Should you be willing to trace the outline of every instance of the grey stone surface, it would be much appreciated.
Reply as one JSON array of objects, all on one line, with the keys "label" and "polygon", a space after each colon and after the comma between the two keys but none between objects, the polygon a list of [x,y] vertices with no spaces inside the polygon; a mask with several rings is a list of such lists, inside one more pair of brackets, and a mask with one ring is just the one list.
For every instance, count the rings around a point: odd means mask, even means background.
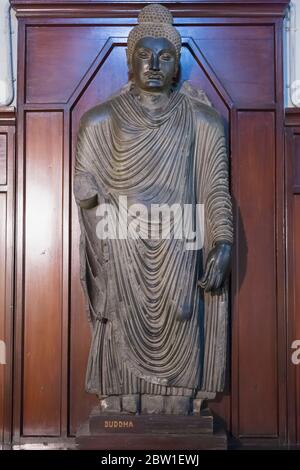
[{"label": "grey stone surface", "polygon": [[161,395],[147,395],[145,394],[141,396],[141,413],[144,414],[165,414],[165,401],[166,397]]},{"label": "grey stone surface", "polygon": [[184,415],[188,415],[191,411],[191,399],[190,397],[182,396],[167,396],[169,397],[165,397],[165,413],[167,414]]},{"label": "grey stone surface", "polygon": [[121,412],[121,403],[120,396],[115,396],[113,395],[100,399],[100,411],[104,412],[105,413],[117,413]]},{"label": "grey stone surface", "polygon": [[203,399],[196,398],[194,399],[193,400],[193,414],[200,414],[201,408],[204,401]]},{"label": "grey stone surface", "polygon": [[[226,364],[228,317],[228,287],[226,279],[228,272],[233,236],[232,211],[228,180],[228,159],[225,134],[222,118],[212,107],[202,91],[196,90],[186,83],[182,87],[176,86],[180,44],[165,7],[155,5],[142,10],[137,34],[131,34],[129,65],[133,80],[126,88],[106,102],[96,106],[85,113],[81,120],[77,144],[74,184],[74,195],[78,205],[81,234],[80,248],[81,264],[80,276],[86,299],[86,309],[92,328],[92,340],[86,376],[86,390],[99,396],[109,396],[101,401],[103,411],[121,409],[121,396],[125,397],[123,408],[132,414],[135,407],[135,396],[142,394],[142,413],[157,413],[182,413],[186,408],[186,400],[200,393],[199,399],[211,398],[224,387]],[[186,240],[174,237],[174,225],[170,238],[153,239],[142,236],[148,228],[148,219],[141,223],[136,237],[102,239],[99,235],[99,207],[105,202],[118,212],[120,197],[125,198],[128,204],[161,205],[178,205],[182,210],[188,203],[193,209],[192,219],[196,217],[196,204],[204,205],[204,243],[201,250],[187,249]],[[144,23],[145,18],[155,18],[155,22]],[[165,398],[174,397],[166,406]]]},{"label": "grey stone surface", "polygon": [[131,395],[123,395],[122,398],[122,411],[128,413],[138,413],[140,409],[140,398],[139,394],[133,394]]}]

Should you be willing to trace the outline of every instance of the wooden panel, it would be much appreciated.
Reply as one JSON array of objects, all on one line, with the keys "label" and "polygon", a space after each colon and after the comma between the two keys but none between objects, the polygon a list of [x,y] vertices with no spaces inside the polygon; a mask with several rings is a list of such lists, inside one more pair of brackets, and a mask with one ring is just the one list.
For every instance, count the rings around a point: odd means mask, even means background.
[{"label": "wooden panel", "polygon": [[[130,28],[117,26],[108,28],[101,26],[94,25],[78,27],[27,27],[27,46],[28,50],[26,74],[26,102],[31,103],[37,103],[66,102],[82,78],[83,74],[94,61],[109,37],[127,37]],[[204,25],[200,27],[180,27],[179,29],[183,37],[191,36],[218,77],[222,79],[223,85],[235,102],[245,104],[274,102],[274,43],[273,28],[265,26],[210,26]],[[257,68],[262,72],[257,76]],[[44,79],[40,80],[42,74]]]},{"label": "wooden panel", "polygon": [[235,329],[234,354],[238,368],[235,372],[238,402],[236,412],[238,416],[237,431],[240,436],[250,436],[273,437],[278,435],[277,344],[276,282],[275,215],[275,152],[274,141],[275,131],[274,114],[270,112],[239,112],[238,117],[238,147],[236,159],[233,163],[236,210],[236,216],[238,221],[236,247],[236,276],[234,313]]},{"label": "wooden panel", "polygon": [[217,78],[213,77],[213,72],[210,68],[209,65],[204,62],[197,48],[193,42],[188,43],[183,45],[181,53],[181,73],[180,78],[182,82],[188,80],[191,84],[191,85],[201,89],[205,92],[209,100],[224,118],[224,122],[228,123],[229,117],[229,101],[230,101],[222,89],[222,83]]},{"label": "wooden panel", "polygon": [[1,343],[0,372],[0,450],[2,444],[5,446],[11,442],[12,420],[12,357],[13,313],[13,261],[14,239],[14,151],[15,125],[15,115],[14,108],[8,107],[0,107],[0,147],[3,147],[0,151],[0,170],[3,184],[5,185],[0,186],[0,339]]},{"label": "wooden panel", "polygon": [[293,184],[294,188],[293,188],[295,192],[300,193],[300,134],[295,134],[293,142],[294,144],[293,155],[292,157],[294,161],[293,162]]},{"label": "wooden panel", "polygon": [[129,28],[108,28],[93,26],[64,28],[59,26],[50,28],[40,27],[30,27],[27,31],[27,42],[28,54],[27,58],[26,101],[32,103],[37,103],[66,102],[89,68],[100,52],[110,35],[123,36],[127,36]]},{"label": "wooden panel", "polygon": [[[112,93],[116,93],[119,89],[127,83],[128,77],[128,71],[127,67],[125,46],[118,46],[113,43],[111,49],[102,65],[98,69],[92,79],[88,81],[86,87],[83,91],[78,90],[79,99],[72,111],[72,134],[74,139],[76,139],[77,125],[82,114],[97,103],[105,101],[110,97]],[[118,70],[118,73],[112,73],[113,70]]]},{"label": "wooden panel", "polygon": [[[288,316],[289,334],[288,339],[290,348],[295,341],[300,341],[300,194],[300,109],[293,109],[288,109],[286,115],[286,138],[287,186],[286,190],[287,194],[288,241],[288,295],[289,307]],[[289,442],[292,444],[300,444],[300,364],[292,361],[292,355],[296,351],[292,348],[288,360],[288,381],[289,401],[288,405],[289,417]],[[299,359],[300,355],[298,351],[296,359]],[[299,345],[297,349],[299,351]]]},{"label": "wooden panel", "polygon": [[[294,196],[294,253],[290,253],[293,255],[295,261],[294,278],[294,291],[295,295],[294,300],[294,306],[295,310],[294,314],[295,322],[295,337],[292,339],[300,341],[300,196],[296,195],[298,196]],[[296,365],[293,365],[296,375],[296,442],[300,444],[300,364]],[[298,153],[298,158],[300,157],[300,153]],[[300,354],[297,355],[300,357]]]},{"label": "wooden panel", "polygon": [[[128,17],[137,16],[141,6],[148,2],[142,1],[136,6],[136,0],[113,2],[116,5],[111,5],[111,0],[83,0],[79,2],[78,0],[51,0],[52,8],[49,8],[49,3],[44,0],[11,0],[11,4],[17,11],[19,17],[26,16],[37,15],[41,17],[84,17],[93,15],[102,16],[123,17],[127,15]],[[284,16],[287,6],[288,0],[252,0],[248,1],[242,0],[198,0],[194,6],[191,2],[166,2],[171,11],[178,16],[191,16],[238,17],[252,17],[257,18],[259,15],[264,17],[280,17]]]},{"label": "wooden panel", "polygon": [[[6,306],[6,231],[7,227],[6,212],[6,194],[0,192],[0,268],[0,335],[0,339],[5,345],[6,335],[5,328]],[[4,434],[4,418],[5,414],[4,410],[5,402],[4,398],[5,396],[5,366],[2,362],[4,357],[0,358],[0,446],[2,442]],[[1,349],[3,353],[3,345]]]},{"label": "wooden panel", "polygon": [[285,126],[285,136],[286,188],[287,242],[287,299],[288,303],[287,322],[287,330],[288,352],[287,362],[288,422],[288,441],[290,445],[300,444],[300,364],[295,364],[292,360],[295,349],[291,349],[294,341],[300,340],[300,263],[300,196],[298,195],[299,173],[300,149],[299,145],[300,139],[300,109],[286,109]]},{"label": "wooden panel", "polygon": [[274,35],[272,27],[254,25],[252,26],[223,26],[203,26],[194,30],[194,40],[210,65],[237,106],[256,103],[264,104],[274,102],[274,95],[275,91],[274,84]]},{"label": "wooden panel", "polygon": [[[12,354],[13,340],[13,262],[14,240],[14,162],[15,116],[14,108],[10,107],[0,107],[0,147],[2,147],[0,154],[0,170],[3,184],[5,185],[0,186],[0,335],[1,347],[0,370],[0,450],[2,444],[5,446],[10,444],[11,440],[12,426],[12,412],[13,390],[12,378],[13,366]],[[5,360],[5,365],[1,363]]]},{"label": "wooden panel", "polygon": [[62,170],[63,166],[62,137],[63,127],[62,112],[35,112],[26,114],[26,204],[25,227],[25,286],[24,325],[24,381],[23,404],[23,435],[60,435],[61,381],[61,320],[62,298]]},{"label": "wooden panel", "polygon": [[7,181],[7,135],[1,132],[0,137],[0,185],[6,185]]}]

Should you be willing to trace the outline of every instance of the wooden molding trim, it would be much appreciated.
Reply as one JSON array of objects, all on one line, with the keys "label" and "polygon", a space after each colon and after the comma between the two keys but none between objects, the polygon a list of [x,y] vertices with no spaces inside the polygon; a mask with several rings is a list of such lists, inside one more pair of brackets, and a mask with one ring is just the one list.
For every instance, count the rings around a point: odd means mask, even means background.
[{"label": "wooden molding trim", "polygon": [[0,125],[3,126],[14,126],[16,121],[16,111],[15,107],[7,106],[9,107],[0,107]]},{"label": "wooden molding trim", "polygon": [[[11,5],[15,10],[18,17],[112,17],[136,17],[143,6],[150,1],[137,1],[133,0],[126,2],[102,0],[54,0],[50,1],[40,0],[10,0]],[[246,1],[240,0],[233,0],[229,1],[223,0],[199,0],[197,1],[189,0],[184,2],[163,1],[158,3],[167,5],[175,16],[186,17],[205,16],[224,17],[228,16],[233,17],[284,17],[289,3],[289,0],[250,0]]]},{"label": "wooden molding trim", "polygon": [[285,126],[288,127],[295,127],[300,126],[300,108],[286,108],[285,113]]}]

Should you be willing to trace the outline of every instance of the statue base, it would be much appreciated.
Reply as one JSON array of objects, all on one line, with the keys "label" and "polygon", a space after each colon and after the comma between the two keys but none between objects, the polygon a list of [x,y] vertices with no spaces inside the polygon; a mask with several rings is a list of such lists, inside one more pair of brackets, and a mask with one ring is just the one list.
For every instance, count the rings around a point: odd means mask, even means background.
[{"label": "statue base", "polygon": [[222,450],[227,449],[227,434],[208,408],[195,415],[150,415],[142,414],[138,415],[122,414],[105,414],[96,409],[91,413],[89,420],[78,432],[76,438],[77,449],[86,450],[158,450]]}]

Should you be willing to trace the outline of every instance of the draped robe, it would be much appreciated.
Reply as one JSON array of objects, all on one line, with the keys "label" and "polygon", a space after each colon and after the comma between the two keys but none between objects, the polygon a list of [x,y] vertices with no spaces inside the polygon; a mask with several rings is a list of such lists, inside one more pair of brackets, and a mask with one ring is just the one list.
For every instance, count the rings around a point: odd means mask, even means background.
[{"label": "draped robe", "polygon": [[77,203],[97,194],[98,204],[105,202],[117,208],[120,196],[126,196],[129,203],[141,203],[148,207],[152,204],[190,204],[194,209],[196,203],[204,205],[204,245],[202,250],[186,250],[185,240],[172,238],[148,240],[141,236],[125,239],[98,239],[96,226],[99,221],[96,208],[84,209],[79,205],[81,273],[81,280],[85,293],[87,313],[92,327],[92,339],[86,375],[86,390],[101,396],[139,393],[195,396],[197,392],[205,396],[223,389],[226,361],[226,349],[228,298],[227,285],[217,294],[205,293],[196,285],[202,274],[208,252],[220,240],[232,243],[232,220],[231,203],[228,187],[228,165],[223,124],[215,110],[180,91],[173,92],[166,108],[157,116],[150,115],[129,90],[114,97],[98,109],[100,119],[82,118],[77,143],[74,188]]}]

